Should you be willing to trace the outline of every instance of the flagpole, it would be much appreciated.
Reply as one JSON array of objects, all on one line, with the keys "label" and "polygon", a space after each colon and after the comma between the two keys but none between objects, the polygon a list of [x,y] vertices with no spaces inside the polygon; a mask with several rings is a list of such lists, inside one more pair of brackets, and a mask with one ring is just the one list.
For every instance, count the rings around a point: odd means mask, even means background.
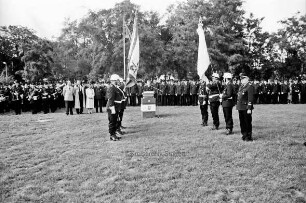
[{"label": "flagpole", "polygon": [[124,19],[125,21],[124,16],[123,14],[123,52],[124,58],[123,56],[124,71],[124,82],[126,79],[126,68],[125,53],[125,23]]}]

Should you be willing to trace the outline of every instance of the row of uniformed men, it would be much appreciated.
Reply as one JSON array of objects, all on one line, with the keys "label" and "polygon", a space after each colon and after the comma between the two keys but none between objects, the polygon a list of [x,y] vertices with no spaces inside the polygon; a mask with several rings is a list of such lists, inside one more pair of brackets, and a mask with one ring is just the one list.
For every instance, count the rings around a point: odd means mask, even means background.
[{"label": "row of uniformed men", "polygon": [[[200,85],[199,92],[200,93],[199,98],[200,107],[202,118],[202,125],[207,127],[208,115],[208,103],[209,105],[213,120],[213,126],[212,130],[218,130],[220,122],[219,121],[219,106],[222,105],[226,126],[226,135],[232,134],[233,130],[233,126],[232,109],[235,104],[234,97],[234,87],[232,83],[232,77],[231,73],[225,73],[223,77],[224,78],[225,86],[222,86],[217,73],[212,74],[212,84],[207,84],[204,82]],[[247,141],[253,141],[252,134],[252,115],[254,95],[254,88],[249,82],[249,77],[243,73],[240,74],[241,84],[237,93],[237,97],[236,108],[239,113],[239,118],[242,137],[242,140]]]}]

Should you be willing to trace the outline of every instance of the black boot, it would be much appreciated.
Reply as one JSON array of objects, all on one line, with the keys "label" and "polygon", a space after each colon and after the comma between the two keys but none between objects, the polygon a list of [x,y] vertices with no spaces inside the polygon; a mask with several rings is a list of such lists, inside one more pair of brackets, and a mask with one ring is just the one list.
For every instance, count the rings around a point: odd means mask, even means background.
[{"label": "black boot", "polygon": [[252,134],[253,133],[247,133],[247,135],[245,139],[245,141],[250,142],[248,141],[253,141]]}]

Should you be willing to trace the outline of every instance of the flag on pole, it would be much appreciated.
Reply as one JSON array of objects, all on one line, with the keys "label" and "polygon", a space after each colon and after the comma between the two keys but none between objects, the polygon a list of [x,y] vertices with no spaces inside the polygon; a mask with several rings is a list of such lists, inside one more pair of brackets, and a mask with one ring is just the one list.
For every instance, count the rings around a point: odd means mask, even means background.
[{"label": "flag on pole", "polygon": [[197,30],[197,32],[199,36],[198,56],[197,66],[197,70],[199,77],[207,83],[208,83],[208,79],[205,75],[205,73],[207,70],[210,63],[210,61],[206,43],[204,31],[203,29],[202,18],[200,18]]},{"label": "flag on pole", "polygon": [[136,80],[137,74],[139,67],[139,53],[140,55],[139,48],[139,39],[137,23],[137,12],[136,15],[134,19],[133,30],[132,36],[131,39],[129,52],[128,57],[128,71],[127,82],[126,86],[129,87],[130,87],[136,84]]},{"label": "flag on pole", "polygon": [[130,31],[124,19],[123,19],[124,33],[125,38],[129,39],[130,41],[132,36]]}]

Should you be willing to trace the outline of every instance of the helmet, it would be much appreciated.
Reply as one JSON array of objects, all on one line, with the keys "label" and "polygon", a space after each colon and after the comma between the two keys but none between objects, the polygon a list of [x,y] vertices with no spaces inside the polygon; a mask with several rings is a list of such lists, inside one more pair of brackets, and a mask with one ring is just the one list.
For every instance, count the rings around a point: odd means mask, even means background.
[{"label": "helmet", "polygon": [[212,77],[217,78],[219,78],[219,74],[218,73],[214,73],[213,72]]},{"label": "helmet", "polygon": [[110,78],[111,81],[115,81],[119,80],[120,76],[119,78],[119,75],[115,74],[112,74]]},{"label": "helmet", "polygon": [[227,79],[231,79],[232,78],[232,74],[227,72],[225,73],[224,73],[223,77]]}]

